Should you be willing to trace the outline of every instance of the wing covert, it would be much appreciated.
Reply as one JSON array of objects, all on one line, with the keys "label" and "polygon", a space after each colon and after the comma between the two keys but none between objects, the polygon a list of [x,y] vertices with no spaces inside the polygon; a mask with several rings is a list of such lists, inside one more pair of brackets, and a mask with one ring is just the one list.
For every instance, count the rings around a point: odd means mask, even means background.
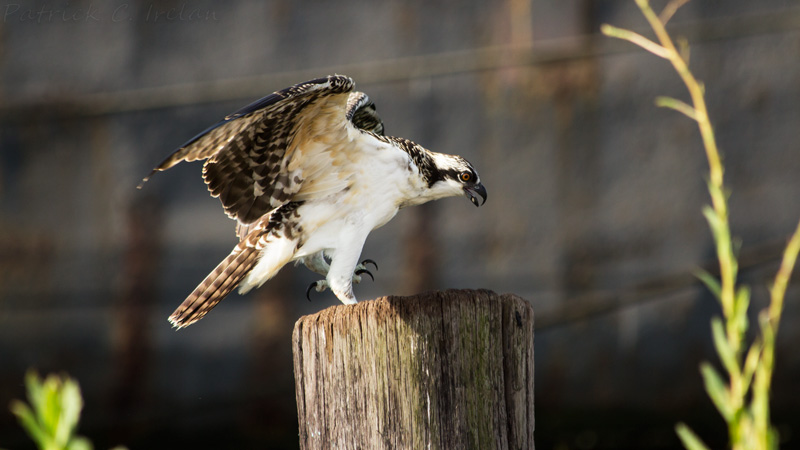
[{"label": "wing covert", "polygon": [[[305,178],[318,175],[330,167],[328,155],[335,151],[346,151],[347,146],[341,144],[347,135],[345,131],[348,120],[356,129],[377,134],[383,134],[383,124],[376,112],[374,103],[362,92],[353,92],[354,82],[349,77],[336,75],[304,82],[271,94],[247,105],[192,138],[155,168],[142,182],[139,187],[155,173],[172,167],[182,161],[207,160],[203,169],[203,177],[212,196],[219,197],[227,214],[245,227],[276,207],[289,201],[299,192]],[[329,182],[317,184],[317,190],[333,189]],[[302,157],[303,163],[292,162],[292,157]],[[339,150],[328,148],[318,142],[325,142]]]}]

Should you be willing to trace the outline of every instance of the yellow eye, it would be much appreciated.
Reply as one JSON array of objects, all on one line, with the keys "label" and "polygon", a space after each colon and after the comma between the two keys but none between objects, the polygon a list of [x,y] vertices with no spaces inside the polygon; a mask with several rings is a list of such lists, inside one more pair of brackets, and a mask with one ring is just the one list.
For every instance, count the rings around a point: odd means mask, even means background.
[{"label": "yellow eye", "polygon": [[467,172],[462,172],[459,176],[460,180],[463,182],[469,182],[471,179],[472,178],[471,173]]}]

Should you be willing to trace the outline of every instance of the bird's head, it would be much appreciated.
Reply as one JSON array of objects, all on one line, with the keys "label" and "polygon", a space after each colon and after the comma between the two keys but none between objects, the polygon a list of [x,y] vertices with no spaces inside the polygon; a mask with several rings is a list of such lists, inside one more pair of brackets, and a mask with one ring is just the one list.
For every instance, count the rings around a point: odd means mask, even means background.
[{"label": "bird's head", "polygon": [[[480,206],[486,201],[487,193],[475,168],[464,158],[457,156],[431,152],[432,158],[436,168],[437,175],[434,181],[429,188],[442,197],[451,196],[464,195],[476,206]],[[477,200],[480,195],[481,201]]]}]

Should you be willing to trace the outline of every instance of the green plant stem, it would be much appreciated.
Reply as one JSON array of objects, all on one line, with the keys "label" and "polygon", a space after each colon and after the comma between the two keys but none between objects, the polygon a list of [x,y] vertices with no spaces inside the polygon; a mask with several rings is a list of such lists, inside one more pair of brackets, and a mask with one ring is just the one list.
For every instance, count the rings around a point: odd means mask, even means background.
[{"label": "green plant stem", "polygon": [[[667,57],[688,89],[694,108],[695,119],[698,125],[709,165],[710,173],[710,183],[716,188],[710,192],[714,210],[728,229],[728,211],[723,178],[724,171],[704,97],[704,89],[688,68],[686,61],[680,55],[662,22],[650,6],[648,0],[635,0],[654,31],[661,45],[666,51]],[[735,291],[736,272],[735,265],[731,263],[733,256],[732,244],[718,247],[720,267],[720,277],[722,284],[721,299],[724,316],[733,317],[733,310]]]},{"label": "green plant stem", "polygon": [[[698,123],[709,165],[710,175],[709,182],[713,208],[724,233],[729,234],[727,201],[725,194],[723,175],[724,171],[705,103],[702,84],[691,73],[685,61],[675,46],[661,21],[649,5],[648,0],[635,0],[650,24],[661,44],[656,43],[634,32],[607,25],[601,26],[601,31],[609,36],[627,40],[660,57],[668,60],[674,67],[688,89],[693,105],[693,110],[690,115],[685,108],[675,108],[676,103],[665,105],[688,115]],[[722,245],[718,240],[717,251],[720,263],[721,299],[723,314],[727,317],[734,317],[734,308],[736,269],[732,244]],[[734,330],[728,330],[729,334]]]},{"label": "green plant stem", "polygon": [[[648,0],[635,0],[654,32],[659,43],[631,31],[604,25],[600,29],[606,35],[629,41],[670,62],[688,89],[692,102],[691,106],[677,99],[662,97],[656,99],[656,105],[673,109],[696,121],[700,131],[709,166],[708,188],[713,204],[703,210],[713,234],[720,267],[720,282],[705,272],[700,278],[719,299],[725,320],[712,319],[712,328],[715,346],[729,377],[730,384],[726,386],[715,369],[705,362],[701,370],[709,395],[728,424],[730,443],[734,450],[747,448],[768,450],[777,448],[777,433],[769,422],[769,394],[774,364],[775,341],[787,286],[800,251],[800,223],[787,246],[780,268],[770,291],[771,298],[769,308],[758,316],[762,335],[750,346],[743,363],[742,360],[744,335],[748,327],[747,314],[751,294],[747,287],[737,287],[738,264],[730,231],[726,190],[724,186],[724,170],[704,98],[704,87],[692,74],[688,66],[688,46],[683,45],[678,52],[664,25],[687,0],[670,0],[659,18],[650,6]],[[701,449],[705,447],[696,435],[683,424],[679,424],[676,430],[687,449]]]},{"label": "green plant stem", "polygon": [[[742,339],[745,331],[736,317],[736,289],[737,267],[730,232],[727,201],[724,184],[724,171],[704,97],[704,88],[691,72],[686,62],[676,48],[663,23],[650,6],[648,0],[635,0],[655,33],[658,40],[666,52],[666,59],[671,63],[689,91],[694,110],[694,118],[698,125],[709,166],[709,191],[717,221],[718,229],[715,233],[716,246],[720,268],[720,301],[725,319],[725,327],[728,342],[739,365],[741,360]],[[729,371],[730,379],[730,396],[735,411],[740,411],[743,407],[744,392],[743,383],[739,371]]]},{"label": "green plant stem", "polygon": [[797,228],[788,243],[782,259],[782,261],[774,282],[770,289],[771,301],[768,312],[770,322],[776,333],[782,312],[785,294],[787,287],[797,259],[800,252],[800,222]]},{"label": "green plant stem", "polygon": [[761,356],[761,363],[756,370],[753,391],[753,408],[764,411],[760,414],[753,414],[755,435],[760,438],[756,444],[756,448],[766,450],[777,446],[777,436],[770,428],[770,423],[768,403],[774,364],[775,340],[778,331],[780,318],[782,313],[786,290],[800,251],[800,223],[799,223],[784,252],[780,266],[770,290],[770,304],[768,310],[763,312],[760,318],[762,330],[763,348]]}]

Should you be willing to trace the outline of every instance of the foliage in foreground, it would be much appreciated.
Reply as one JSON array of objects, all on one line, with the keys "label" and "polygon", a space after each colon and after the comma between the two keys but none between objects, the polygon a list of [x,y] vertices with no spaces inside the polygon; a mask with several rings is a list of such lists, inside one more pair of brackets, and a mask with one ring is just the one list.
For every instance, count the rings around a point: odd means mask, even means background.
[{"label": "foliage in foreground", "polygon": [[[684,42],[679,51],[666,29],[666,24],[672,16],[687,0],[671,0],[659,16],[654,12],[647,0],[635,0],[656,35],[658,43],[632,31],[605,25],[601,29],[605,35],[629,41],[670,62],[688,89],[692,105],[674,98],[660,97],[656,99],[656,105],[673,109],[687,116],[698,124],[710,168],[708,187],[713,206],[706,206],[703,211],[712,232],[719,262],[720,274],[719,280],[708,273],[699,273],[699,277],[720,301],[723,318],[714,317],[711,322],[713,342],[728,377],[727,382],[711,364],[704,362],[701,366],[701,372],[708,395],[728,425],[729,444],[733,450],[748,449],[768,450],[778,448],[778,434],[770,421],[769,396],[774,363],[775,340],[782,311],[786,289],[800,249],[800,223],[789,241],[776,277],[770,288],[770,303],[768,308],[759,314],[760,335],[748,347],[744,339],[749,325],[747,313],[750,300],[749,287],[737,285],[738,262],[736,252],[738,246],[732,238],[729,224],[727,199],[728,193],[723,182],[723,167],[704,99],[704,85],[693,76],[688,67],[688,45]],[[690,450],[708,449],[701,439],[684,423],[676,425],[676,430],[685,447]]]},{"label": "foliage in foreground", "polygon": [[[92,443],[86,438],[76,434],[81,412],[83,405],[83,401],[78,383],[74,380],[65,376],[49,375],[43,381],[35,372],[31,371],[24,378],[30,405],[18,400],[11,402],[11,410],[18,418],[21,425],[36,444],[40,450],[92,450]],[[122,446],[113,450],[125,450]]]}]

